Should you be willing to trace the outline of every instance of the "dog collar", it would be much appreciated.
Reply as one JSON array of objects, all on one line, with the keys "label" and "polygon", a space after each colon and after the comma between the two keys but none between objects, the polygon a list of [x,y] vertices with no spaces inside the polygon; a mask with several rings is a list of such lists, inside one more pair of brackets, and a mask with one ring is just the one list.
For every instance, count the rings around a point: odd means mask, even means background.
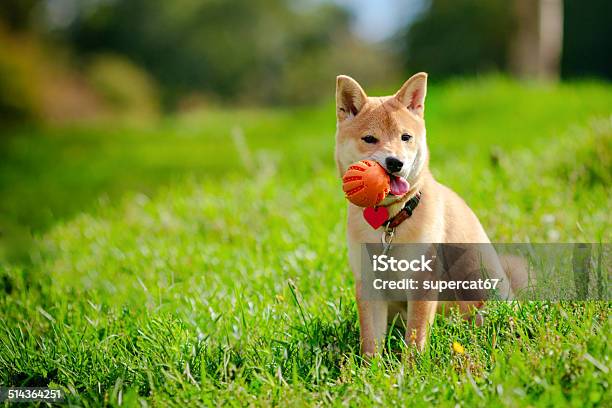
[{"label": "dog collar", "polygon": [[388,229],[394,229],[407,219],[411,217],[414,211],[420,202],[422,193],[419,190],[411,199],[407,201],[403,208],[393,217],[387,220],[383,225]]},{"label": "dog collar", "polygon": [[379,206],[381,207],[368,207],[364,209],[363,214],[365,220],[372,228],[377,229],[382,226],[385,226],[385,231],[393,230],[403,222],[412,216],[413,212],[420,202],[421,196],[421,192],[417,192],[417,194],[407,201],[402,209],[393,217],[389,218],[389,215],[387,207]]},{"label": "dog collar", "polygon": [[389,252],[394,237],[395,229],[398,226],[407,219],[411,217],[419,203],[421,198],[421,193],[420,191],[407,201],[403,208],[393,217],[380,224],[385,227],[382,233],[381,240],[383,247],[382,254],[385,255]]}]

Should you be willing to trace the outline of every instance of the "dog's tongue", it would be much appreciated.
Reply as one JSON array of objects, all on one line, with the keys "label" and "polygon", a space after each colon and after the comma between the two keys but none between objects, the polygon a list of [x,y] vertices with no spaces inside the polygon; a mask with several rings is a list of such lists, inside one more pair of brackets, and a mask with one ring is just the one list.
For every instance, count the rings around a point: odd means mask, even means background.
[{"label": "dog's tongue", "polygon": [[397,176],[391,176],[390,183],[390,193],[396,196],[401,196],[407,193],[409,189],[409,184],[404,178]]}]

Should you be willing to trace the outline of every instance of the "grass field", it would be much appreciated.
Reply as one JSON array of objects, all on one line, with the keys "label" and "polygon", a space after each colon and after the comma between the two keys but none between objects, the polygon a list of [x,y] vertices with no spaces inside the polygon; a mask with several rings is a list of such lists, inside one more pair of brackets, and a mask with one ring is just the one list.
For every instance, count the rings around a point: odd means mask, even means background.
[{"label": "grass field", "polygon": [[[490,304],[483,327],[472,327],[457,316],[436,319],[428,349],[422,355],[403,348],[398,332],[390,336],[387,352],[367,363],[360,358],[356,309],[345,247],[345,205],[333,161],[334,108],[328,105],[294,110],[216,110],[169,118],[147,126],[107,124],[61,128],[24,127],[7,131],[0,137],[0,226],[3,230],[0,264],[0,385],[62,386],[73,404],[87,406],[279,405],[550,406],[606,406],[612,405],[609,302]],[[477,214],[494,242],[611,242],[612,85],[580,82],[552,87],[517,84],[497,77],[432,86],[428,96],[428,135],[434,175],[464,197]]]}]

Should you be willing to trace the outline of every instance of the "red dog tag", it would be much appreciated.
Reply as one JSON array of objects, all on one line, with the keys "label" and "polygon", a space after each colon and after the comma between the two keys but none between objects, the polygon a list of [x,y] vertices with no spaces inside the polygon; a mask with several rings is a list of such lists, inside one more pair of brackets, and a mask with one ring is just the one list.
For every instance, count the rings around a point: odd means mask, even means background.
[{"label": "red dog tag", "polygon": [[388,209],[385,207],[366,207],[363,212],[364,219],[375,229],[377,229],[384,224],[387,220],[389,216]]}]

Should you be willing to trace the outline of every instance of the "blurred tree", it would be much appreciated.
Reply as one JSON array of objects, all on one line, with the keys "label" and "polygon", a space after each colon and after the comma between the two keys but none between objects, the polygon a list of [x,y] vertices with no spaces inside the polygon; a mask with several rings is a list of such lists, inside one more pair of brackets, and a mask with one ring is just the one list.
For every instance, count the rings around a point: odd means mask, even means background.
[{"label": "blurred tree", "polygon": [[423,70],[438,77],[478,73],[493,70],[505,70],[507,66],[507,56],[509,48],[509,39],[514,27],[511,9],[512,3],[505,0],[432,0],[429,8],[399,36],[402,60],[410,72]]},{"label": "blurred tree", "polygon": [[558,80],[560,71],[560,61],[563,33],[563,0],[514,0],[514,16],[516,23],[516,29],[511,38],[511,46],[509,58],[509,63],[511,72],[521,78],[534,78],[546,80]]}]

